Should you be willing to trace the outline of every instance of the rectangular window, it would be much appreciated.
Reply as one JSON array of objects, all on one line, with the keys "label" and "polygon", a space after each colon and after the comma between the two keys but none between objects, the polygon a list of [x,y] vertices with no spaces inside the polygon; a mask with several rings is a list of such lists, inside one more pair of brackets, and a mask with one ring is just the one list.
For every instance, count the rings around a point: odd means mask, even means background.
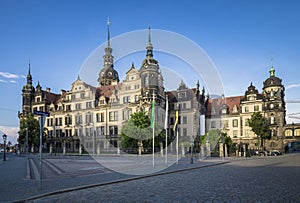
[{"label": "rectangular window", "polygon": [[187,117],[185,116],[181,117],[183,118],[182,123],[183,124],[187,124]]},{"label": "rectangular window", "polygon": [[216,122],[215,121],[211,121],[211,128],[216,128]]},{"label": "rectangular window", "polygon": [[250,131],[249,130],[245,130],[245,137],[249,137],[250,135]]},{"label": "rectangular window", "polygon": [[90,101],[91,102],[86,102],[86,108],[88,109],[92,108],[92,102]]},{"label": "rectangular window", "polygon": [[118,126],[109,126],[109,135],[117,135],[118,133]]},{"label": "rectangular window", "polygon": [[138,102],[139,100],[139,95],[135,95],[135,102]]},{"label": "rectangular window", "polygon": [[77,103],[75,106],[76,110],[80,110],[81,108],[81,103]]},{"label": "rectangular window", "polygon": [[244,108],[245,112],[249,112],[249,107],[245,106],[247,107]]},{"label": "rectangular window", "polygon": [[229,126],[228,120],[225,120],[224,123],[224,127],[226,128],[230,127]]},{"label": "rectangular window", "polygon": [[96,116],[96,122],[104,122],[104,113],[97,113]]},{"label": "rectangular window", "polygon": [[183,128],[182,131],[183,136],[187,136],[187,128]]},{"label": "rectangular window", "polygon": [[71,125],[72,123],[72,117],[70,116],[66,116],[65,119],[65,125]]},{"label": "rectangular window", "polygon": [[233,132],[233,136],[235,139],[238,135],[238,132],[239,131],[235,130]]},{"label": "rectangular window", "polygon": [[66,105],[66,111],[71,111],[71,105]]},{"label": "rectangular window", "polygon": [[232,126],[234,127],[238,127],[238,119],[233,119],[232,122]]},{"label": "rectangular window", "polygon": [[96,130],[96,136],[101,136],[105,135],[105,130],[104,126],[99,126],[101,127],[97,127]]},{"label": "rectangular window", "polygon": [[75,120],[76,124],[82,124],[82,115],[75,115]]},{"label": "rectangular window", "polygon": [[118,119],[118,112],[116,111],[111,111],[113,112],[109,112],[109,121],[117,121]]},{"label": "rectangular window", "polygon": [[92,123],[92,115],[91,114],[87,114],[86,117],[86,123]]},{"label": "rectangular window", "polygon": [[80,98],[85,98],[85,94],[83,93],[81,93],[80,96]]},{"label": "rectangular window", "polygon": [[130,96],[125,96],[127,97],[123,97],[123,103],[125,104],[126,103],[130,103]]},{"label": "rectangular window", "polygon": [[259,111],[259,106],[257,104],[255,107],[254,105],[254,110],[255,112]]}]

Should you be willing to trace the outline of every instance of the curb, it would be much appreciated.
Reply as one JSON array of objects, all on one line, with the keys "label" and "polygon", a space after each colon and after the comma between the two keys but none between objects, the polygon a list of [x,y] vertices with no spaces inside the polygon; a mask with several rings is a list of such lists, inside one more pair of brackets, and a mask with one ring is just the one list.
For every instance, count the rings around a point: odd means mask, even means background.
[{"label": "curb", "polygon": [[79,190],[87,189],[97,187],[109,185],[126,182],[142,179],[153,177],[170,174],[187,171],[195,170],[200,168],[204,168],[221,165],[226,164],[231,162],[229,161],[222,161],[224,162],[215,163],[202,166],[200,166],[192,167],[169,171],[159,172],[161,173],[155,173],[147,175],[139,176],[130,178],[122,179],[111,181],[93,184],[82,186],[72,188],[62,189],[64,190],[55,191],[31,197],[26,199],[13,201],[11,202],[25,202],[39,199],[45,197],[60,194],[74,191]]}]

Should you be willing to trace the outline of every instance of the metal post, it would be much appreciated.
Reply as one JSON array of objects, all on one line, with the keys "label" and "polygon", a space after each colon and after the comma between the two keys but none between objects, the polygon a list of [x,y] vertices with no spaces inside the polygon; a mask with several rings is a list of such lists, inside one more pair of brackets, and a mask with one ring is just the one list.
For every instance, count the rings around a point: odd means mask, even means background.
[{"label": "metal post", "polygon": [[178,141],[179,143],[178,134],[178,127],[176,130],[176,162],[178,166],[178,158],[179,148],[179,144]]},{"label": "metal post", "polygon": [[40,160],[40,190],[42,190],[42,139],[43,129],[43,125],[45,117],[44,116],[40,116],[40,144],[39,148]]},{"label": "metal post", "polygon": [[7,136],[5,133],[3,136],[4,146],[3,162],[4,161],[6,161],[6,140]]},{"label": "metal post", "polygon": [[168,160],[167,153],[168,153],[167,149],[168,151],[168,133],[166,128],[165,133],[166,139],[165,140],[165,144],[166,142],[165,147],[166,147],[165,150],[165,164],[167,167]]},{"label": "metal post", "polygon": [[28,129],[26,126],[26,139],[25,150],[27,156],[28,153]]},{"label": "metal post", "polygon": [[93,141],[92,145],[93,143],[93,157],[95,157],[95,136],[96,130],[94,130],[92,139],[93,139],[92,143]]}]

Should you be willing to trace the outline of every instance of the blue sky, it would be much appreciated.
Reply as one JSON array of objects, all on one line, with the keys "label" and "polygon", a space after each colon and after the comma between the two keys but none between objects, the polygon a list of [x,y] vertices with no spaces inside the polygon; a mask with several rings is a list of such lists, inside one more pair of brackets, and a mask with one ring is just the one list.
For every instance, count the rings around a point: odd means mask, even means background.
[{"label": "blue sky", "polygon": [[[251,81],[261,91],[263,82],[269,75],[269,67],[273,64],[276,70],[276,75],[282,79],[286,89],[286,100],[300,100],[299,60],[300,52],[300,15],[299,11],[300,5],[298,1],[269,0],[235,1],[230,0],[194,1],[148,1],[120,1],[112,0],[108,1],[50,0],[39,1],[29,0],[0,0],[0,52],[1,56],[0,67],[0,130],[12,137],[16,135],[18,124],[17,112],[21,109],[21,90],[26,81],[29,59],[31,63],[31,71],[35,86],[38,80],[43,88],[50,87],[54,92],[58,92],[62,89],[70,89],[78,74],[83,63],[90,54],[107,39],[106,21],[109,16],[111,20],[111,33],[112,37],[128,32],[147,28],[149,23],[153,29],[167,30],[183,35],[192,40],[202,47],[215,64],[221,76],[224,86],[226,96],[243,95]],[[300,112],[298,103],[288,104],[288,114]],[[99,58],[99,71],[102,64],[102,58]],[[189,85],[194,83],[197,81],[192,81]]]}]

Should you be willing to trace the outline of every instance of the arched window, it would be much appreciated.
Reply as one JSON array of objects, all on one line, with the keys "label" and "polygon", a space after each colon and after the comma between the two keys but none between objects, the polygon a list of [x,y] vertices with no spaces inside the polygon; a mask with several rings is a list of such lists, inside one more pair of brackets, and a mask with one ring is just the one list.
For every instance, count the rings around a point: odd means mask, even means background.
[{"label": "arched window", "polygon": [[275,124],[275,118],[276,117],[272,116],[270,118],[270,124]]},{"label": "arched window", "polygon": [[285,129],[285,136],[287,137],[292,136],[292,130],[291,129],[287,129],[286,131]]},{"label": "arched window", "polygon": [[295,129],[294,134],[294,136],[300,136],[300,129]]}]

